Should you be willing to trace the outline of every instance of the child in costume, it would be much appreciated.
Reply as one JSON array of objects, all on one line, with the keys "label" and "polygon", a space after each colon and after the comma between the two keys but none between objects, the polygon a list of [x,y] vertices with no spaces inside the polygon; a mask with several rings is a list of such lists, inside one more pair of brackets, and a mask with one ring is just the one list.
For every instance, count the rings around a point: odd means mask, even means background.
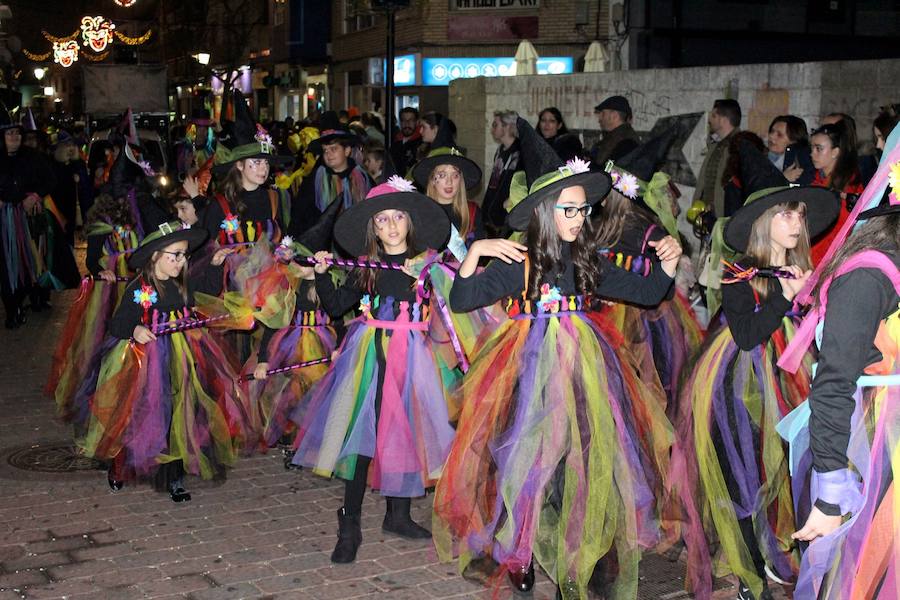
[{"label": "child in costume", "polygon": [[[780,365],[787,370],[795,369],[800,345],[819,339],[819,358],[808,402],[782,422],[779,428],[790,441],[799,530],[792,537],[810,543],[804,554],[794,598],[843,599],[888,599],[897,597],[900,556],[900,522],[895,484],[898,471],[898,446],[900,398],[900,151],[895,144],[900,137],[896,129],[889,139],[881,165],[825,257],[813,297],[818,299]],[[856,220],[865,221],[843,242]],[[887,179],[891,188],[883,199]]]},{"label": "child in costume", "polygon": [[[603,203],[605,219],[598,232],[598,243],[609,260],[621,268],[645,275],[659,265],[648,249],[648,242],[658,240],[667,235],[679,238],[670,192],[669,177],[661,172],[655,172],[656,166],[662,162],[674,138],[675,128],[649,140],[608,168],[613,181],[613,189]],[[643,372],[655,371],[665,392],[666,414],[673,421],[677,412],[677,398],[683,371],[701,344],[703,333],[687,297],[674,285],[669,296],[657,307],[648,308],[616,303],[609,307],[609,317],[617,324],[644,367]]]},{"label": "child in costume", "polygon": [[[576,160],[535,180],[526,197],[511,210],[507,224],[516,231],[526,231],[525,245],[507,240],[481,240],[473,244],[454,281],[450,301],[453,311],[467,311],[505,299],[510,319],[501,325],[477,352],[460,390],[462,410],[455,442],[434,495],[434,532],[440,557],[449,559],[456,544],[461,563],[489,554],[509,575],[515,591],[529,593],[534,583],[533,557],[545,569],[565,598],[586,598],[588,582],[598,561],[612,551],[617,553],[621,571],[617,585],[622,594],[636,595],[639,549],[657,543],[659,514],[652,480],[667,461],[672,432],[661,412],[638,416],[650,391],[641,382],[633,361],[613,328],[594,310],[590,294],[623,299],[646,306],[660,302],[671,286],[681,247],[672,237],[651,243],[662,263],[648,278],[597,262],[592,226],[587,217],[612,186],[608,174],[589,171],[587,163]],[[475,272],[480,258],[497,258],[480,273]]]},{"label": "child in costume", "polygon": [[[381,530],[412,539],[429,538],[431,533],[410,518],[411,497],[421,497],[439,476],[453,437],[439,365],[429,341],[429,307],[415,278],[398,269],[372,270],[360,269],[350,272],[344,285],[336,289],[328,271],[329,252],[317,252],[316,289],[323,306],[334,319],[359,305],[362,315],[351,324],[327,375],[312,388],[296,409],[292,418],[298,427],[297,448],[292,463],[313,468],[317,474],[345,478],[344,506],[338,510],[339,534],[331,559],[335,563],[353,562],[362,539],[360,520],[361,507],[367,483],[386,497],[387,509]],[[443,210],[398,176],[372,189],[366,199],[344,211],[337,220],[333,237],[350,254],[401,266],[423,249],[442,249],[449,235],[450,224]]]},{"label": "child in costume", "polygon": [[[298,403],[312,386],[327,373],[328,365],[323,363],[295,369],[269,377],[268,370],[330,357],[338,344],[335,328],[320,302],[316,291],[314,268],[307,262],[298,261],[299,283],[296,287],[293,318],[285,328],[275,329],[262,325],[263,333],[256,359],[248,362],[243,371],[253,373],[253,380],[245,387],[255,431],[260,431],[260,447],[264,449],[276,445],[283,437],[294,429],[290,417]],[[332,203],[315,226],[304,232],[296,242],[286,235],[275,252],[279,258],[289,262],[296,256],[307,259],[315,252],[325,251],[331,248],[334,223],[340,208],[339,203]],[[291,467],[290,460],[286,460],[286,469]]]},{"label": "child in costume", "polygon": [[[741,153],[744,192],[750,194],[745,203],[725,224],[724,242],[740,254],[731,284],[727,273],[723,275],[722,322],[718,330],[711,332],[684,386],[670,480],[682,496],[690,525],[684,536],[701,544],[699,511],[707,536],[720,546],[722,563],[739,578],[739,599],[772,598],[765,577],[781,582],[792,580],[797,568],[797,553],[791,550],[790,534],[793,516],[787,458],[775,427],[782,417],[803,401],[808,391],[812,356],[806,354],[803,367],[795,376],[777,369],[775,364],[796,330],[791,314],[793,299],[810,275],[809,239],[825,230],[839,214],[836,194],[821,188],[788,187],[783,175],[762,154],[750,148]],[[778,268],[766,278],[753,269]],[[709,574],[708,565],[696,560],[692,566]]]},{"label": "child in costume", "polygon": [[124,481],[151,478],[177,502],[191,500],[182,479],[185,472],[207,478],[225,475],[223,470],[234,462],[236,442],[230,416],[234,371],[233,362],[199,326],[205,324],[191,313],[197,291],[217,293],[221,285],[221,266],[228,250],[216,252],[203,280],[187,281],[187,255],[201,246],[208,234],[202,229],[184,229],[176,222],[148,235],[129,259],[129,266],[140,273],[126,288],[124,298],[109,323],[109,335],[104,344],[99,368],[91,373],[81,392],[90,394],[91,415],[85,438],[79,441],[87,456],[112,462],[107,479],[112,490],[121,489]]},{"label": "child in costume", "polygon": [[123,199],[117,199],[103,193],[97,199],[88,214],[86,263],[90,276],[82,281],[81,292],[71,308],[53,356],[53,361],[45,392],[56,400],[58,414],[66,421],[75,424],[76,436],[82,433],[90,413],[88,404],[74,405],[73,401],[80,386],[99,360],[99,351],[106,333],[107,324],[123,296],[130,271],[127,265],[128,256],[138,248],[139,239],[136,227],[137,219]]}]

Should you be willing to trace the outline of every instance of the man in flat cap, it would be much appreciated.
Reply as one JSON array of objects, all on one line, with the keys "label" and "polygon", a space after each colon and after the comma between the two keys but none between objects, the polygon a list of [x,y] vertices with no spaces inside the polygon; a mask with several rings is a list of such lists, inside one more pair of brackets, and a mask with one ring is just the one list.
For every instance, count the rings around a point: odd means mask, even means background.
[{"label": "man in flat cap", "polygon": [[625,97],[616,95],[607,98],[596,106],[594,110],[603,133],[602,138],[591,150],[591,158],[595,168],[603,169],[608,160],[616,161],[638,147],[640,141],[638,136],[631,126],[632,112],[629,102]]}]

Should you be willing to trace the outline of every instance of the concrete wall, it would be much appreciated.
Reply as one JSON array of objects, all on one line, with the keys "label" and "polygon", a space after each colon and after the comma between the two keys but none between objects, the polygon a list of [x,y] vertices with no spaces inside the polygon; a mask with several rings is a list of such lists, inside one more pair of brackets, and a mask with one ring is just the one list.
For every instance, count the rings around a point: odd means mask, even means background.
[{"label": "concrete wall", "polygon": [[[586,142],[595,139],[600,132],[592,108],[608,95],[619,94],[628,97],[633,109],[635,130],[649,132],[658,118],[679,114],[708,111],[716,98],[731,97],[740,101],[744,116],[742,128],[751,130],[764,137],[772,117],[782,114],[793,114],[803,118],[811,129],[818,125],[821,117],[830,112],[845,112],[856,118],[860,141],[870,143],[871,123],[881,105],[900,101],[900,59],[892,60],[745,65],[675,69],[658,69],[577,74],[562,76],[527,76],[455,80],[450,87],[449,114],[457,124],[459,142],[468,149],[468,155],[489,169],[496,145],[490,136],[489,125],[494,110],[513,109],[534,124],[540,109],[553,105],[560,109],[570,129],[580,130]],[[683,149],[694,174],[699,170],[706,141],[706,118],[698,123]],[[692,189],[686,189],[685,199],[689,199]]]}]

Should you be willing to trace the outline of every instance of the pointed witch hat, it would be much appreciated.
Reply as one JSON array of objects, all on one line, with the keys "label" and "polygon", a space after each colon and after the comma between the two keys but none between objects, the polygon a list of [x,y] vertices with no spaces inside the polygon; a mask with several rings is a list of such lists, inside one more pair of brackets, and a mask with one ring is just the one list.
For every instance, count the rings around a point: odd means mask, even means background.
[{"label": "pointed witch hat", "polygon": [[733,214],[725,226],[724,239],[728,246],[739,252],[745,252],[748,244],[753,223],[768,209],[781,203],[801,202],[806,205],[806,218],[809,237],[813,238],[827,229],[837,218],[839,210],[839,199],[836,193],[826,188],[809,186],[791,186],[783,175],[768,159],[766,155],[761,152],[747,140],[741,140],[737,148],[740,160],[742,191],[746,199],[744,205]]},{"label": "pointed witch hat", "polygon": [[263,158],[268,159],[271,166],[288,167],[293,164],[293,157],[275,154],[275,147],[271,137],[268,133],[252,116],[242,93],[238,90],[233,90],[234,122],[230,132],[230,146],[222,145],[217,149],[213,171],[216,175],[223,175],[228,172],[232,165],[240,160]]}]

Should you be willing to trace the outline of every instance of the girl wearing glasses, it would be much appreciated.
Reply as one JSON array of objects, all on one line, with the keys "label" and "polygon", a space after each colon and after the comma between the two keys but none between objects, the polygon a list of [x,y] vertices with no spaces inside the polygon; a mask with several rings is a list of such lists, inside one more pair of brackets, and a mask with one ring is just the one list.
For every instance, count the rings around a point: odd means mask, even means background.
[{"label": "girl wearing glasses", "polygon": [[125,295],[108,324],[108,335],[101,350],[102,357],[78,391],[88,396],[80,401],[92,408],[84,439],[77,440],[87,456],[111,462],[107,480],[113,492],[121,489],[125,481],[153,480],[159,490],[168,492],[175,503],[192,499],[184,488],[183,477],[186,472],[206,479],[221,477],[234,460],[236,445],[232,429],[234,398],[231,384],[235,377],[234,361],[217,345],[213,337],[196,328],[164,333],[167,327],[195,320],[192,310],[195,292],[216,294],[220,292],[226,250],[219,250],[200,277],[187,281],[187,255],[200,247],[208,235],[203,229],[182,229],[181,223],[171,223],[146,236],[127,264],[139,274],[125,289]]},{"label": "girl wearing glasses", "polygon": [[[794,579],[800,555],[790,539],[794,523],[791,487],[784,445],[774,426],[808,396],[812,357],[807,353],[796,376],[777,368],[775,364],[796,330],[791,311],[795,295],[801,290],[810,274],[810,238],[824,231],[838,216],[838,197],[827,189],[811,187],[788,187],[787,181],[766,156],[749,145],[740,152],[743,190],[750,197],[729,219],[724,230],[724,241],[741,255],[736,261],[743,269],[778,267],[774,277],[757,276],[728,283],[729,273],[723,274],[721,322],[709,335],[683,386],[672,471],[673,488],[682,495],[688,515],[687,540],[702,543],[704,529],[708,538],[718,540],[728,568],[740,581],[738,596],[741,600],[772,598],[766,579],[781,583]],[[709,576],[708,554],[691,561],[698,574]]]},{"label": "girl wearing glasses", "polygon": [[[474,558],[490,569],[489,556],[507,573],[514,589],[524,594],[533,588],[535,559],[568,598],[587,597],[586,585],[599,558],[617,549],[622,584],[635,596],[639,550],[657,542],[657,511],[647,474],[656,470],[648,464],[668,452],[664,422],[656,422],[651,430],[636,431],[634,414],[639,396],[653,393],[643,385],[617,333],[595,310],[592,296],[620,298],[642,305],[656,305],[671,287],[681,248],[671,236],[651,243],[662,265],[646,278],[597,261],[591,213],[612,186],[608,174],[589,171],[587,163],[575,160],[534,180],[527,196],[510,211],[507,225],[526,234],[522,244],[500,239],[475,241],[459,269],[449,299],[453,311],[468,311],[502,301],[510,318],[499,326],[477,352],[458,392],[462,411],[454,444],[434,496],[434,531],[439,554],[446,561],[456,549],[464,563]],[[640,438],[648,437],[660,456],[647,456]],[[475,273],[480,258],[494,258],[481,273]]]},{"label": "girl wearing glasses", "polygon": [[[298,428],[294,464],[312,468],[318,474],[328,477],[334,475],[345,480],[344,504],[338,511],[339,537],[330,559],[336,563],[353,563],[362,540],[360,516],[367,483],[386,498],[387,509],[382,526],[384,532],[412,539],[430,539],[431,533],[410,518],[411,498],[425,495],[426,489],[435,485],[453,438],[439,360],[432,349],[430,331],[432,318],[422,282],[410,275],[408,269],[360,269],[350,272],[344,285],[336,288],[326,262],[331,253],[316,252],[316,290],[323,307],[335,319],[358,306],[361,315],[352,322],[327,374],[303,397],[292,417]],[[402,266],[424,249],[443,249],[451,226],[443,210],[397,175],[371,190],[366,199],[343,211],[335,224],[334,239],[348,254]]]}]

